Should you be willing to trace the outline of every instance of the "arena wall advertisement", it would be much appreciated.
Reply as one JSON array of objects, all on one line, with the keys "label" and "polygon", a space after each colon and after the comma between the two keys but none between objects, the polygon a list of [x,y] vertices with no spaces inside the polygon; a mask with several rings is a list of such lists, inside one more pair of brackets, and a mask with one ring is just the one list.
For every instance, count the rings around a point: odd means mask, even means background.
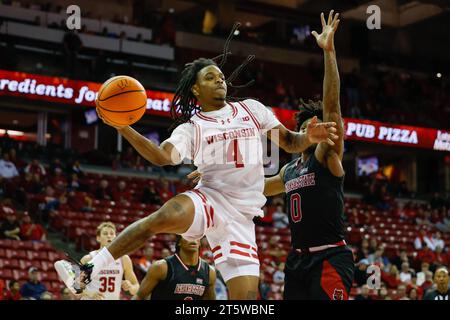
[{"label": "arena wall advertisement", "polygon": [[[39,75],[10,71],[0,70],[0,96],[14,96],[23,98],[90,107],[95,107],[95,99],[101,84],[99,83],[72,80],[64,78]],[[430,128],[416,127],[397,124],[391,124],[368,120],[345,118],[345,132],[347,140],[363,141],[389,145],[396,145],[444,151],[450,151],[450,131]],[[147,90],[147,114],[170,117],[170,102],[174,93],[151,90]],[[292,129],[295,125],[294,116],[295,111],[272,107],[273,112],[287,127]]]}]

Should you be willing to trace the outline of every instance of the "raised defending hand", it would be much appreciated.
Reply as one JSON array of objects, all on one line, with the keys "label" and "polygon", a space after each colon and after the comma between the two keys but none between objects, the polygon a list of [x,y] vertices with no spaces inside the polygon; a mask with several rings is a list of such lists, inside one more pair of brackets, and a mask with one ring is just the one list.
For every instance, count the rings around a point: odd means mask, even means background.
[{"label": "raised defending hand", "polygon": [[322,33],[318,34],[316,31],[312,31],[312,35],[315,37],[318,44],[323,50],[328,51],[335,51],[334,44],[334,34],[339,24],[340,20],[338,19],[339,13],[334,14],[334,10],[331,10],[329,14],[328,20],[329,21],[325,22],[324,13],[321,13]]}]

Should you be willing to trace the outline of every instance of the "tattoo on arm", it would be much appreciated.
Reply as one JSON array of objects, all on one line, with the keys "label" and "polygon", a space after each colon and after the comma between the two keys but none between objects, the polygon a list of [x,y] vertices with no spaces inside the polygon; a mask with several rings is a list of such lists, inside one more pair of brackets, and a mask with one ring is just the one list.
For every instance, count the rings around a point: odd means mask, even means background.
[{"label": "tattoo on arm", "polygon": [[181,206],[178,202],[174,201],[171,204],[172,206],[175,210],[176,211],[181,214],[184,214],[185,212],[185,211],[182,205]]},{"label": "tattoo on arm", "polygon": [[294,141],[294,134],[290,131],[289,130],[286,136],[286,141],[287,145],[292,146]]},{"label": "tattoo on arm", "polygon": [[310,145],[306,134],[294,132],[289,130],[286,136],[287,150],[284,150],[291,153],[300,153],[306,150]]}]

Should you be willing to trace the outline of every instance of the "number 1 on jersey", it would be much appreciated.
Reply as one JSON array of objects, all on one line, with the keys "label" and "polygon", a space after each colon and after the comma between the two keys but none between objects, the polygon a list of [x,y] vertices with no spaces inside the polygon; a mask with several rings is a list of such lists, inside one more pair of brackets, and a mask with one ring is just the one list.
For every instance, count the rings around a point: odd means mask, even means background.
[{"label": "number 1 on jersey", "polygon": [[299,222],[302,218],[301,203],[301,198],[299,194],[297,193],[293,193],[295,194],[291,194],[290,199],[290,209],[292,221],[295,223]]},{"label": "number 1 on jersey", "polygon": [[239,144],[237,139],[233,139],[229,144],[227,152],[227,162],[234,162],[236,167],[236,168],[240,168],[244,167],[244,165],[242,155],[239,149]]}]

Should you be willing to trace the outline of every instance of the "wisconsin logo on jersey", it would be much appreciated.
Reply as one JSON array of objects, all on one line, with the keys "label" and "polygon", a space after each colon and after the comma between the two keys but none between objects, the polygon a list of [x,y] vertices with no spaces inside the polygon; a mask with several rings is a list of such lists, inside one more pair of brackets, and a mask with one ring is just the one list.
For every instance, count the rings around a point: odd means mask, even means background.
[{"label": "wisconsin logo on jersey", "polygon": [[245,116],[240,119],[244,122],[250,121],[250,117],[249,116]]}]

